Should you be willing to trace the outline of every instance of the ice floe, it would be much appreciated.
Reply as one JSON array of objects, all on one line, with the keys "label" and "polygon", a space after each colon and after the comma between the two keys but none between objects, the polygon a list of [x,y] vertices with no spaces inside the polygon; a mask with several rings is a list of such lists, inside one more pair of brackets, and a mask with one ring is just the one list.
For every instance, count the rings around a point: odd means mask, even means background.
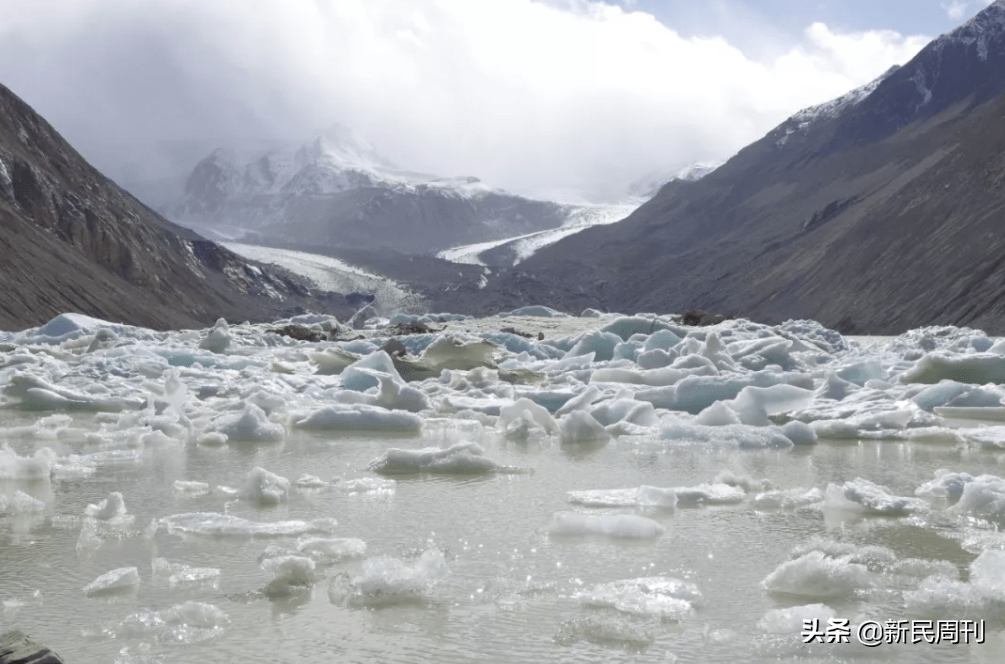
[{"label": "ice floe", "polygon": [[384,556],[364,560],[361,574],[353,576],[344,573],[331,578],[328,589],[329,599],[333,604],[352,607],[369,607],[411,603],[427,601],[434,586],[448,575],[450,571],[442,550],[434,547],[424,550],[416,560],[410,561]]},{"label": "ice floe", "polygon": [[475,443],[459,443],[446,448],[430,447],[418,449],[390,448],[380,457],[371,462],[370,469],[378,474],[391,475],[425,473],[454,474],[459,475],[497,473],[512,473],[525,472],[521,469],[502,465],[485,456],[485,448]]}]

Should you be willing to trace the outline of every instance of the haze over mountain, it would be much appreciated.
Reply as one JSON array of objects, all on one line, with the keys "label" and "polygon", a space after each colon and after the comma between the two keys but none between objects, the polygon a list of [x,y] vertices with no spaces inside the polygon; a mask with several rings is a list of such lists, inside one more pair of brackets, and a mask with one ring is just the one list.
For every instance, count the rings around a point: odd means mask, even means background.
[{"label": "haze over mountain", "polygon": [[280,270],[250,262],[184,228],[163,219],[95,170],[40,116],[4,86],[0,85],[0,285],[0,329],[18,329],[43,323],[64,312],[77,312],[109,320],[157,328],[203,326],[221,317],[243,320],[273,320],[308,307],[346,314],[351,308],[342,295],[312,293],[307,281]]},{"label": "haze over mountain", "polygon": [[447,178],[400,169],[376,150],[373,145],[344,126],[335,125],[300,146],[241,154],[220,148],[199,162],[185,182],[184,196],[159,208],[170,219],[222,237],[242,237],[247,230],[254,230],[258,240],[321,247],[388,249],[408,253],[429,253],[455,246],[514,237],[577,223],[581,225],[625,216],[628,210],[622,207],[572,205],[523,197],[489,187],[474,176]]},{"label": "haze over mountain", "polygon": [[797,113],[701,180],[672,182],[622,223],[589,229],[541,250],[520,265],[521,272],[495,284],[501,292],[528,278],[565,307],[599,306],[622,311],[675,311],[698,307],[769,321],[808,317],[844,331],[893,332],[924,324],[965,324],[1005,333],[1005,242],[999,230],[1005,210],[1005,131],[1000,120],[1005,110],[1005,2],[998,0],[964,25],[930,43],[911,61],[837,100]]}]

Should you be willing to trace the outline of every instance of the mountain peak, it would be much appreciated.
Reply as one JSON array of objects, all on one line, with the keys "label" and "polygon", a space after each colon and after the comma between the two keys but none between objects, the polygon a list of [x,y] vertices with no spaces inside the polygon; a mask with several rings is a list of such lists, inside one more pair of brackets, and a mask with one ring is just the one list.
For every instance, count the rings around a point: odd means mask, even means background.
[{"label": "mountain peak", "polygon": [[1005,36],[1005,0],[996,0],[968,21],[952,31],[942,36],[933,42],[933,46],[938,49],[944,48],[948,43],[953,42],[962,43],[965,47],[976,43],[976,51],[978,58],[982,61],[987,61],[989,54],[989,45]]},{"label": "mountain peak", "polygon": [[330,160],[344,167],[370,171],[395,168],[394,164],[380,153],[370,142],[352,129],[341,124],[335,123],[317,133],[308,143],[301,148],[301,153],[307,162],[322,159]]}]

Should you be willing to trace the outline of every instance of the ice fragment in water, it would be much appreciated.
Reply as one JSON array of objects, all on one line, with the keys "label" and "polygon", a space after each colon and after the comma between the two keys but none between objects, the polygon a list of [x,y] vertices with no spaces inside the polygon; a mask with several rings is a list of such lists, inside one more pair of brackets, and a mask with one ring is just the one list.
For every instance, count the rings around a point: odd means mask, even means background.
[{"label": "ice fragment in water", "polygon": [[380,457],[369,464],[370,470],[385,475],[422,473],[463,474],[509,473],[522,472],[520,469],[501,465],[485,456],[485,449],[475,443],[459,443],[447,448],[428,447],[414,450],[394,448],[390,448]]},{"label": "ice fragment in water", "polygon": [[112,594],[134,592],[138,587],[140,580],[137,567],[125,567],[109,571],[99,576],[83,588],[84,593],[89,596],[111,595]]},{"label": "ice fragment in water", "polygon": [[568,511],[562,511],[554,514],[547,528],[548,535],[557,536],[580,536],[597,535],[615,538],[634,539],[653,539],[662,534],[664,529],[658,522],[646,517],[635,515],[594,515]]},{"label": "ice fragment in water", "polygon": [[844,597],[852,595],[858,590],[869,588],[872,584],[871,576],[864,565],[850,562],[844,557],[832,557],[819,550],[814,550],[796,559],[783,563],[762,581],[762,587],[771,592],[814,597]]}]

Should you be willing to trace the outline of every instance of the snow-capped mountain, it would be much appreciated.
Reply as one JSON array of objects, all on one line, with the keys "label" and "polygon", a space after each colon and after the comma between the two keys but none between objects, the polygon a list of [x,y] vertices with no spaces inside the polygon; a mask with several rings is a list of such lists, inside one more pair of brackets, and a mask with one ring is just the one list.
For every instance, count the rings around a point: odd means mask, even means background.
[{"label": "snow-capped mountain", "polygon": [[589,207],[526,198],[487,186],[475,177],[444,178],[401,169],[380,154],[369,142],[343,126],[336,125],[300,146],[247,155],[220,148],[198,163],[186,182],[184,196],[161,208],[164,215],[180,223],[204,229],[229,229],[230,237],[241,237],[237,229],[252,230],[263,238],[298,245],[390,249],[410,253],[430,253],[454,246],[503,239],[561,227]]}]

